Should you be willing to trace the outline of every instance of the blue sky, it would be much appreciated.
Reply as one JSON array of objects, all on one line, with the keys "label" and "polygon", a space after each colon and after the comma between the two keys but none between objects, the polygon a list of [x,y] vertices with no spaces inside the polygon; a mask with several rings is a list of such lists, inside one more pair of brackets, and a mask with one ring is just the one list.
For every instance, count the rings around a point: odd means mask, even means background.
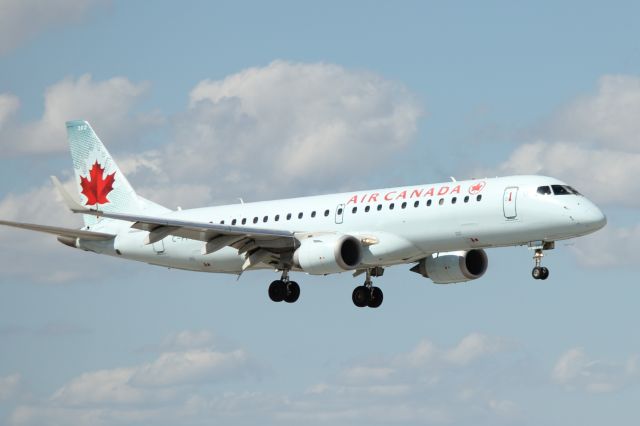
[{"label": "blue sky", "polygon": [[65,119],[88,118],[140,194],[174,208],[307,194],[514,173],[540,173],[562,178],[597,202],[608,215],[609,225],[594,236],[559,245],[544,258],[552,277],[543,283],[530,279],[531,254],[525,247],[489,251],[490,267],[483,279],[461,285],[438,286],[403,267],[390,268],[376,283],[385,291],[385,304],[379,310],[358,310],[350,303],[351,290],[361,282],[348,274],[326,277],[295,276],[303,288],[300,302],[289,306],[268,302],[266,291],[273,272],[246,273],[241,278],[166,270],[70,250],[50,237],[0,229],[0,425],[269,424],[383,424],[636,425],[640,385],[636,261],[640,242],[638,167],[640,163],[640,52],[636,2],[404,2],[375,5],[370,2],[167,2],[64,0],[47,2],[4,0],[0,10],[0,218],[72,226],[80,223],[60,205],[47,179],[53,173],[69,183],[72,171],[63,128]]}]

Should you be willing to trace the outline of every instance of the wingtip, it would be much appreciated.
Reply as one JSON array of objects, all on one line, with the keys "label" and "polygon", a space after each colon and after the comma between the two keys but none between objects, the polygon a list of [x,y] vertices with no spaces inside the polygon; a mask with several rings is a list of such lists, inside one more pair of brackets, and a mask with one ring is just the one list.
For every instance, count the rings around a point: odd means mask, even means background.
[{"label": "wingtip", "polygon": [[76,213],[80,213],[88,211],[88,209],[84,207],[76,200],[73,197],[63,186],[57,177],[52,175],[50,177],[54,186],[58,192],[61,196],[65,204],[72,212]]}]

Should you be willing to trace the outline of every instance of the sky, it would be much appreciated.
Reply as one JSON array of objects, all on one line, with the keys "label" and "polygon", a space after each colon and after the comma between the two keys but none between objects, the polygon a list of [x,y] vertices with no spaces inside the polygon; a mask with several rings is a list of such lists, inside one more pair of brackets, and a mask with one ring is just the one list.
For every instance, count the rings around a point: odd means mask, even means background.
[{"label": "sky", "polygon": [[524,247],[488,250],[490,267],[483,278],[459,285],[435,285],[403,266],[389,268],[376,282],[386,296],[381,309],[356,309],[350,295],[361,279],[344,274],[321,277],[293,274],[303,293],[292,306],[269,302],[266,287],[277,275],[270,271],[249,272],[240,277],[169,270],[69,249],[47,235],[0,228],[0,425],[207,425],[211,424],[456,425],[637,425],[640,394],[640,344],[636,260],[640,247],[640,52],[637,2],[518,2],[496,1],[306,2],[55,0],[0,0],[0,219],[78,227],[81,220],[64,209],[48,179],[55,174],[70,186],[72,171],[63,122],[72,119],[88,119],[140,195],[172,208],[183,208],[352,190],[521,173],[545,174],[565,180],[598,204],[608,217],[608,226],[594,235],[558,244],[543,260],[552,273],[547,281],[531,280],[532,253]]}]

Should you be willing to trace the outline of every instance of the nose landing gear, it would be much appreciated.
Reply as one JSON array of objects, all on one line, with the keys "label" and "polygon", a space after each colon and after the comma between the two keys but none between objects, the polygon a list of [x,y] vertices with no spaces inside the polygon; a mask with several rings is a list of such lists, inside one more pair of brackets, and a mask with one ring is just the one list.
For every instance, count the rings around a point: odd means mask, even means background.
[{"label": "nose landing gear", "polygon": [[532,270],[532,277],[537,280],[546,280],[549,276],[549,269],[545,267],[541,266],[541,262],[544,255],[543,250],[549,250],[554,248],[554,242],[546,242],[543,244],[538,246],[532,247],[536,250],[533,257],[535,264],[534,268]]}]

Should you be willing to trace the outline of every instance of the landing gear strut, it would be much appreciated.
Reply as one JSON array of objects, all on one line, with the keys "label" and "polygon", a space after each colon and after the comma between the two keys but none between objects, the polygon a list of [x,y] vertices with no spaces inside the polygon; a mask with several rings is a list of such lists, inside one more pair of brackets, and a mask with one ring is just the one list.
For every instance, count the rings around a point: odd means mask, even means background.
[{"label": "landing gear strut", "polygon": [[352,300],[355,306],[359,307],[363,307],[367,306],[373,308],[377,308],[383,303],[383,293],[381,289],[374,286],[371,278],[373,275],[377,277],[383,275],[383,269],[381,268],[366,269],[366,276],[364,284],[355,288],[352,294]]},{"label": "landing gear strut", "polygon": [[543,250],[554,249],[554,242],[549,242],[544,244],[540,247],[536,247],[533,258],[535,263],[534,269],[533,267],[532,272],[532,277],[537,280],[546,280],[549,276],[549,272],[548,268],[541,266],[541,262],[544,255]]},{"label": "landing gear strut", "polygon": [[280,302],[284,301],[288,303],[293,303],[297,301],[300,295],[300,288],[298,283],[289,280],[288,271],[284,269],[281,279],[273,281],[270,285],[268,292],[270,299],[274,302]]}]

